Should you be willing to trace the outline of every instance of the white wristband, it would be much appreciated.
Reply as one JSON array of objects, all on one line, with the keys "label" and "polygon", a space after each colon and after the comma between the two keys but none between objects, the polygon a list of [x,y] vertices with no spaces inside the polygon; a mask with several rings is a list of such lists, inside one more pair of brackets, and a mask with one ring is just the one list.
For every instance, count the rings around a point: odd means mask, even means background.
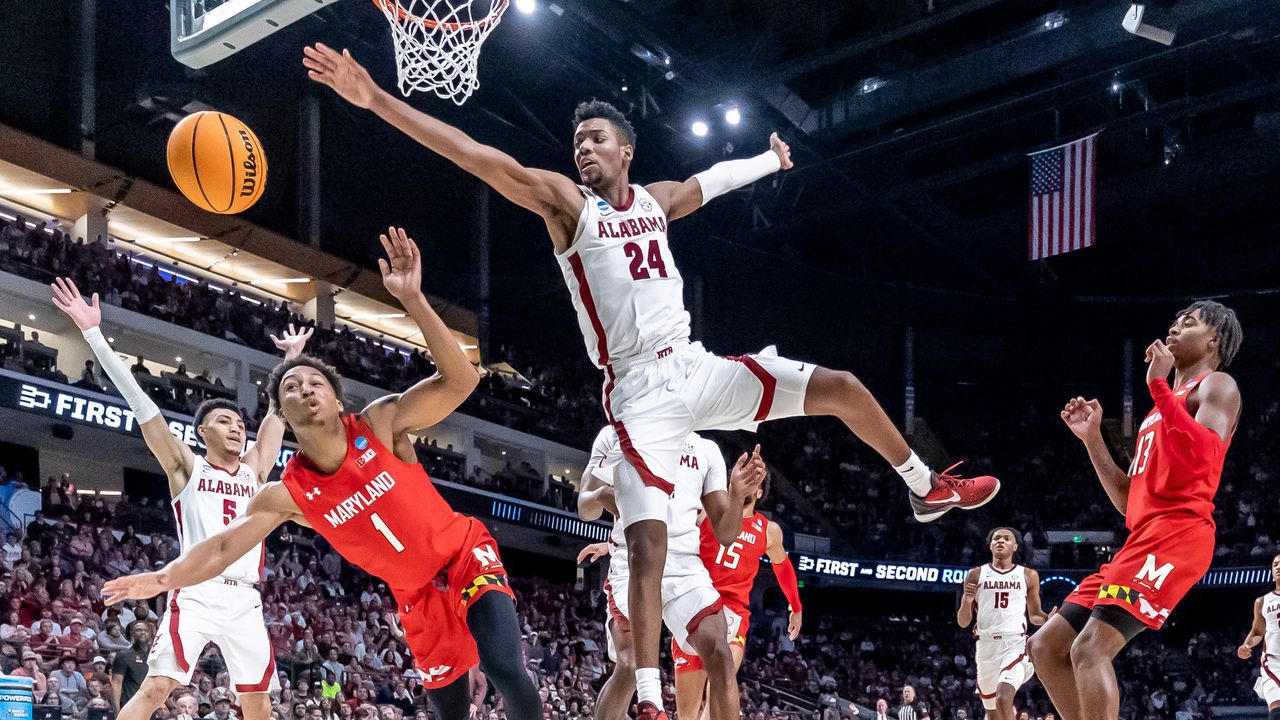
[{"label": "white wristband", "polygon": [[759,155],[745,159],[726,161],[715,164],[710,168],[694,175],[701,188],[704,205],[712,199],[735,189],[745,186],[779,170],[781,166],[781,159],[772,149]]},{"label": "white wristband", "polygon": [[97,358],[100,366],[124,399],[140,424],[148,421],[160,415],[160,410],[153,400],[147,395],[107,342],[98,326],[84,330],[82,334]]}]

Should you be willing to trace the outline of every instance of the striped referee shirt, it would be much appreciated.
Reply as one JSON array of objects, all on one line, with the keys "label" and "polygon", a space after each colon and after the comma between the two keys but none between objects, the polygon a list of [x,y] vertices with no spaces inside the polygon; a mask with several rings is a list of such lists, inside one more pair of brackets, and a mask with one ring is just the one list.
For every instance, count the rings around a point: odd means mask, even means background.
[{"label": "striped referee shirt", "polygon": [[917,701],[900,707],[897,714],[898,720],[924,720],[931,717],[927,704]]}]

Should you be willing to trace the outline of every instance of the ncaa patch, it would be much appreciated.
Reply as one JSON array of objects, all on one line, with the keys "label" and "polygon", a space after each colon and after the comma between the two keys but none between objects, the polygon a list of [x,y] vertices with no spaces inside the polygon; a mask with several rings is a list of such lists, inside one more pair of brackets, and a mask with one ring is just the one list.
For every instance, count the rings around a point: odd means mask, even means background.
[{"label": "ncaa patch", "polygon": [[368,446],[368,439],[364,436],[358,436],[354,442],[354,446],[359,450],[365,450]]},{"label": "ncaa patch", "polygon": [[608,215],[613,213],[613,208],[608,202],[603,199],[597,199],[597,206],[602,216],[603,215]]}]

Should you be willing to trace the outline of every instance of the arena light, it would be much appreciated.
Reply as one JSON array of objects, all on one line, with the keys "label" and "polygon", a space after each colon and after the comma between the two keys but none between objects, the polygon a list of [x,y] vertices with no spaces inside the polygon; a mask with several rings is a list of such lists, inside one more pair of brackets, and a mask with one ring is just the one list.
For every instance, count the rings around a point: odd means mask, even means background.
[{"label": "arena light", "polygon": [[11,195],[37,195],[68,194],[74,192],[72,189],[64,188],[4,188],[0,190],[0,194]]},{"label": "arena light", "polygon": [[349,319],[354,320],[394,319],[407,317],[405,313],[367,313],[363,314],[352,314]]},{"label": "arena light", "polygon": [[28,317],[29,321],[35,321],[37,317],[33,314],[28,314]]},{"label": "arena light", "polygon": [[250,284],[254,286],[280,284],[294,284],[310,282],[312,278],[302,277],[296,278],[263,279],[250,281]]},{"label": "arena light", "polygon": [[1162,44],[1167,46],[1172,45],[1178,29],[1178,23],[1172,9],[1155,5],[1133,3],[1130,7],[1122,22],[1122,27],[1130,33]]},{"label": "arena light", "polygon": [[141,244],[181,243],[192,243],[201,241],[203,238],[195,236],[181,236],[177,237],[164,237],[138,238],[134,241]]},{"label": "arena light", "polygon": [[740,109],[735,106],[729,108],[725,113],[725,121],[730,125],[737,126],[742,120]]},{"label": "arena light", "polygon": [[515,5],[518,11],[526,15],[534,13],[537,8],[537,4],[536,0],[516,0]]},{"label": "arena light", "polygon": [[691,131],[694,136],[699,137],[705,137],[709,131],[709,126],[705,121],[699,120],[693,122],[691,125]]}]

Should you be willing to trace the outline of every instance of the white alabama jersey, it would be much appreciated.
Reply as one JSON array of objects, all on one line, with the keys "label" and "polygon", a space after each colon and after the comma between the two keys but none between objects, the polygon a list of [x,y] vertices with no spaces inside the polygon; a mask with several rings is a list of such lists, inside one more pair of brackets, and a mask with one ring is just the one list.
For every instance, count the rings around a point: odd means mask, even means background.
[{"label": "white alabama jersey", "polygon": [[1264,596],[1261,610],[1265,623],[1265,632],[1263,640],[1263,662],[1266,663],[1267,659],[1280,660],[1280,594],[1274,591]]},{"label": "white alabama jersey", "polygon": [[[177,520],[181,549],[184,554],[198,543],[220,532],[235,519],[246,512],[251,499],[260,487],[256,472],[245,463],[240,463],[234,474],[223,468],[214,466],[201,456],[196,456],[192,474],[185,487],[171,500]],[[254,584],[260,581],[265,554],[265,547],[261,543],[233,563],[211,582],[222,579]]]},{"label": "white alabama jersey", "polygon": [[671,255],[667,234],[667,218],[658,203],[642,186],[631,185],[630,201],[618,209],[580,185],[586,201],[578,222],[573,244],[557,258],[577,312],[578,320],[590,359],[603,370],[609,364],[655,352],[690,339],[690,317],[684,306],[682,278]]},{"label": "white alabama jersey", "polygon": [[1027,586],[1025,569],[1017,564],[1010,570],[1002,572],[987,564],[981,567],[978,580],[976,634],[980,637],[1026,634]]},{"label": "white alabama jersey", "polygon": [[[727,474],[723,456],[715,443],[691,432],[683,447],[674,484],[676,488],[670,504],[668,523],[668,557],[699,557],[700,537],[697,521],[703,495],[727,489]],[[617,433],[612,426],[606,426],[597,436],[593,444],[589,467],[592,473],[603,482],[613,485],[612,469],[618,463],[609,461],[621,456]],[[626,542],[622,524],[615,520],[610,539],[612,563],[626,562]]]}]

